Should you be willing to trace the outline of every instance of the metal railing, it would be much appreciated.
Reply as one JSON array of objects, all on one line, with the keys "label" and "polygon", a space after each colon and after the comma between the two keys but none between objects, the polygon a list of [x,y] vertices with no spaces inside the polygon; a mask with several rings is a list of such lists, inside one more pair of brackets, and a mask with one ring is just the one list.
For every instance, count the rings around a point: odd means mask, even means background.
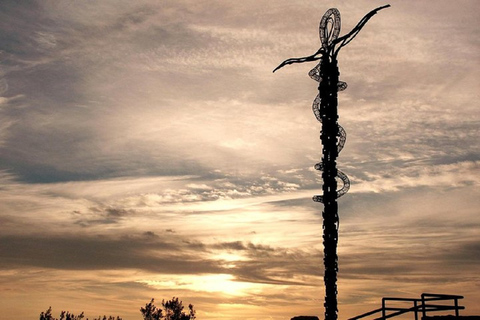
[{"label": "metal railing", "polygon": [[[421,314],[423,318],[427,316],[427,312],[442,311],[455,311],[455,316],[459,317],[459,310],[465,309],[465,307],[458,304],[458,300],[463,299],[463,296],[455,295],[422,293],[420,298],[402,298],[386,297],[382,298],[382,307],[357,316],[349,319],[350,320],[355,320],[367,317],[381,312],[382,316],[374,319],[375,320],[383,320],[401,315],[410,312],[414,313],[414,319],[419,320],[418,314]],[[388,306],[387,302],[391,302],[395,301],[400,302],[412,302],[411,306],[409,307]],[[433,301],[448,301],[453,302],[453,305],[437,304],[432,304]]]}]

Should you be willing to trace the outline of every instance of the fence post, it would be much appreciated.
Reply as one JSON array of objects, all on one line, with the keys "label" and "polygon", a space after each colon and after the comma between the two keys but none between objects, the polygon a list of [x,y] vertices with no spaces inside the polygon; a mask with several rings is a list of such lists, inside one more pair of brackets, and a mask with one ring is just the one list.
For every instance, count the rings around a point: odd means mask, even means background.
[{"label": "fence post", "polygon": [[426,313],[425,298],[424,294],[421,295],[422,301],[422,319],[426,317]]},{"label": "fence post", "polygon": [[418,307],[417,300],[414,300],[415,317],[415,320],[418,320]]},{"label": "fence post", "polygon": [[386,315],[385,304],[385,298],[382,298],[382,319],[385,319]]},{"label": "fence post", "polygon": [[458,300],[457,298],[454,298],[455,310],[455,316],[458,317],[459,315]]}]

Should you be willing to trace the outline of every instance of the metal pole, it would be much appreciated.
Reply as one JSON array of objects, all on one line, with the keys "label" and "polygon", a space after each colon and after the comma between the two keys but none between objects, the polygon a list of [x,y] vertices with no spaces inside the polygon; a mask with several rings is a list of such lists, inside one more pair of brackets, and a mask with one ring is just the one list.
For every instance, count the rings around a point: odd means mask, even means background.
[{"label": "metal pole", "polygon": [[319,89],[321,101],[320,108],[320,115],[322,119],[322,123],[321,140],[323,145],[322,155],[323,173],[322,171],[323,185],[323,201],[324,205],[323,218],[323,229],[324,261],[325,271],[324,275],[325,291],[325,320],[337,320],[337,283],[338,261],[337,251],[338,237],[338,226],[339,220],[338,216],[337,191],[337,183],[336,178],[337,174],[336,161],[338,154],[337,149],[338,123],[337,124],[338,114],[337,87],[339,74],[336,59],[333,59],[327,55],[324,55],[321,65],[320,74],[321,79]]}]

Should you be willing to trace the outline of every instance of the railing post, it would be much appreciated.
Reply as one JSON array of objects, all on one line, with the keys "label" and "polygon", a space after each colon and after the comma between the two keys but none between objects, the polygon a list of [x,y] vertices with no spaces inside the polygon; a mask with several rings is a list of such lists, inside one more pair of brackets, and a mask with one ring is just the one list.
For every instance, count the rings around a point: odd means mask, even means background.
[{"label": "railing post", "polygon": [[382,298],[382,319],[385,319],[386,315],[385,304],[385,298]]},{"label": "railing post", "polygon": [[422,319],[426,317],[426,313],[425,298],[424,294],[421,295],[422,301]]},{"label": "railing post", "polygon": [[455,312],[455,316],[458,317],[459,315],[458,300],[458,298],[454,298]]},{"label": "railing post", "polygon": [[415,311],[414,315],[415,313],[415,320],[418,320],[418,310],[417,306],[418,308],[417,300],[414,300],[414,305]]}]

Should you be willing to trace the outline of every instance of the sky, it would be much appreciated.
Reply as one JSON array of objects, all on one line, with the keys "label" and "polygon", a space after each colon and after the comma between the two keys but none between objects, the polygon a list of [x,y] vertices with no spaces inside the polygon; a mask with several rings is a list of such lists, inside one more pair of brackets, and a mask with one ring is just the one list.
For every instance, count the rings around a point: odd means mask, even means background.
[{"label": "sky", "polygon": [[34,319],[51,305],[56,316],[63,309],[93,317],[102,314],[118,315],[127,320],[142,319],[139,309],[153,298],[159,303],[174,296],[194,305],[199,319],[287,319],[299,315],[324,315],[322,205],[310,199],[321,191],[321,176],[312,166],[321,160],[320,126],[310,109],[319,84],[307,76],[316,63],[293,64],[271,73],[282,60],[314,54],[319,48],[318,23],[325,11],[335,6],[342,13],[342,35],[350,31],[367,12],[389,2],[339,54],[340,79],[349,85],[339,96],[339,122],[347,131],[347,141],[338,159],[338,166],[352,181],[349,193],[339,199],[339,320],[380,307],[382,296],[418,297],[424,292],[465,295],[463,315],[480,314],[480,223],[479,64],[479,1],[439,1],[207,0],[141,0],[29,1],[1,0],[0,5],[0,309],[1,319]]}]

